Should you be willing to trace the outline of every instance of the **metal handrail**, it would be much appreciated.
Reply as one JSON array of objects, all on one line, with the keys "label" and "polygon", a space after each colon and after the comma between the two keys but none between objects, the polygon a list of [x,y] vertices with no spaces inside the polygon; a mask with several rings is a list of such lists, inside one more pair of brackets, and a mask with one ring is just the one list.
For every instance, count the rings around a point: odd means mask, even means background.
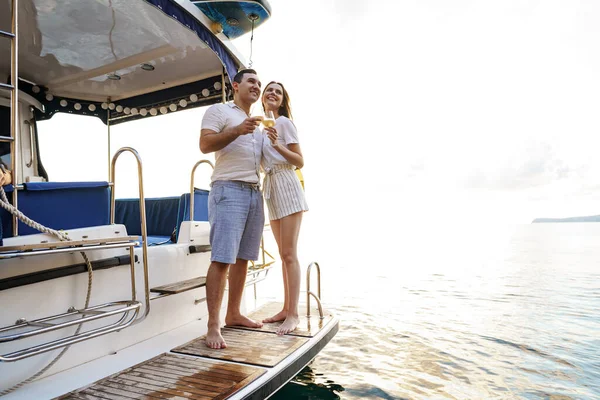
[{"label": "metal handrail", "polygon": [[81,247],[67,247],[44,250],[36,250],[18,251],[7,253],[0,253],[0,260],[4,259],[19,258],[52,254],[67,253],[71,253],[79,251],[97,250],[104,249],[111,249],[127,247],[133,248],[139,242],[126,242],[122,243],[103,244]]},{"label": "metal handrail", "polygon": [[[310,299],[312,295],[317,303],[320,316],[320,319],[324,319],[324,315],[322,306],[321,301],[321,278],[320,267],[317,262],[312,262],[307,269],[307,317],[311,318],[310,317]],[[313,264],[316,267],[317,271],[318,296],[310,290],[310,275]]]},{"label": "metal handrail", "polygon": [[[90,246],[84,250],[96,250],[108,248],[129,247],[132,291],[132,299],[125,301],[115,301],[79,310],[72,308],[65,313],[32,321],[21,319],[11,326],[0,328],[0,333],[21,329],[25,327],[37,327],[38,329],[0,337],[0,344],[32,337],[72,326],[77,326],[89,322],[121,314],[121,318],[110,324],[93,330],[75,334],[67,337],[16,351],[10,354],[0,355],[0,362],[12,362],[63,347],[109,333],[122,330],[132,324],[139,314],[142,303],[135,300],[134,248],[137,242]],[[77,251],[76,248],[62,248],[43,251],[34,251],[35,255],[48,254],[70,251]],[[81,319],[53,323],[49,321],[58,321],[77,315],[83,315]],[[29,252],[23,253],[2,254],[3,257],[21,256],[33,254]],[[107,311],[101,310],[109,307],[120,307],[118,309]]]},{"label": "metal handrail", "polygon": [[214,171],[214,165],[211,161],[207,160],[199,160],[194,166],[191,173],[190,188],[190,221],[194,221],[194,184],[195,172],[198,166],[204,163],[205,163],[209,164],[212,168]]},{"label": "metal handrail", "polygon": [[[18,37],[18,11],[19,9],[18,0],[12,0],[12,16],[11,25],[13,37],[11,39],[11,92],[11,135],[13,139],[11,142],[11,155],[12,183],[15,187],[18,182],[18,176],[19,170],[18,166],[19,132],[20,128],[19,123],[18,80],[18,46],[19,42]],[[16,215],[13,215],[13,236],[18,236],[18,219]],[[18,190],[13,190],[13,206],[18,209]]]},{"label": "metal handrail", "polygon": [[[117,151],[113,157],[111,165],[111,182],[113,185],[111,192],[110,219],[111,224],[115,224],[115,208],[116,176],[115,167],[118,157],[125,152],[129,152],[133,154],[137,160],[138,170],[139,197],[140,203],[140,214],[142,243],[144,278],[145,302],[145,310],[143,316],[137,319],[136,323],[140,322],[147,317],[150,311],[150,291],[149,284],[148,261],[148,251],[147,230],[145,206],[145,200],[143,188],[143,175],[141,158],[138,152],[134,149],[130,147],[123,147]],[[132,270],[132,282],[133,298],[135,301],[135,284],[134,273]]]},{"label": "metal handrail", "polygon": [[35,135],[34,134],[34,126],[31,120],[26,120],[23,122],[29,126],[30,144],[30,160],[26,165],[29,169],[33,164],[35,151],[34,142]]},{"label": "metal handrail", "polygon": [[[88,308],[84,310],[75,310],[55,316],[44,318],[29,322],[23,321],[17,325],[40,325],[45,327],[33,331],[25,332],[18,334],[0,337],[0,343],[3,343],[18,340],[46,333],[71,326],[100,319],[119,314],[139,308],[140,303],[133,301],[116,301]],[[47,322],[72,316],[89,313],[92,311],[108,307],[127,306],[123,309],[117,309],[109,311],[100,312],[85,318],[85,320],[77,319],[57,324],[51,324]],[[0,329],[0,332],[9,331],[15,328],[11,326]],[[124,317],[118,321],[123,321]]]},{"label": "metal handrail", "polygon": [[[0,357],[0,362],[12,362],[40,354],[97,337],[113,332],[121,330],[131,325],[135,321],[142,303],[134,302],[124,309],[118,310],[124,314],[118,321],[110,325],[85,332],[74,337],[69,337],[60,339],[40,345],[35,346],[4,355]],[[132,312],[133,312],[128,321],[124,323],[121,322]],[[87,322],[79,320],[80,323]]]}]

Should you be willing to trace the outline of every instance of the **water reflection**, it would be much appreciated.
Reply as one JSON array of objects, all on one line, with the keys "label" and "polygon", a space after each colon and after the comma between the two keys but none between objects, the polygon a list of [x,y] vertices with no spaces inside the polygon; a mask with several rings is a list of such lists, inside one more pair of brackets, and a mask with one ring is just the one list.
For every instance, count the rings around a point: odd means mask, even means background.
[{"label": "water reflection", "polygon": [[331,267],[323,273],[325,305],[340,317],[340,330],[336,336],[307,368],[276,395],[276,399],[518,399],[600,399],[600,267],[600,252],[596,249],[600,238],[600,224],[558,227],[526,226],[516,232],[501,253],[488,246],[486,253],[444,253],[437,264],[405,253],[397,268],[380,269],[371,274],[360,273],[359,267],[348,263],[336,271]]},{"label": "water reflection", "polygon": [[328,400],[341,399],[339,393],[344,392],[344,387],[324,377],[323,374],[315,373],[311,366],[307,366],[295,377],[293,381],[288,384],[271,398],[278,400],[291,399],[321,399]]}]

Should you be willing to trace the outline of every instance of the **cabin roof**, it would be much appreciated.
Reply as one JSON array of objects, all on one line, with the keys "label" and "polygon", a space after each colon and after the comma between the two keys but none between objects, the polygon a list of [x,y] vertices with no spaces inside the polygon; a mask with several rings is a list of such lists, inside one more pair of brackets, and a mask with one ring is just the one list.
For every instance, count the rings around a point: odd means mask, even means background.
[{"label": "cabin roof", "polygon": [[[230,79],[244,65],[224,34],[212,31],[209,27],[212,22],[198,7],[187,0],[136,0],[107,2],[68,0],[59,2],[43,0],[20,0],[19,14],[19,89],[32,95],[44,105],[45,112],[38,112],[39,119],[47,119],[57,112],[68,112],[92,115],[116,123],[143,117],[141,110],[148,116],[161,111],[172,112],[184,107],[195,107],[222,101]],[[10,1],[0,4],[0,29],[10,30]],[[10,72],[10,57],[1,57],[0,62],[0,76],[8,76]],[[10,55],[10,40],[1,40],[0,52]],[[269,18],[268,12],[260,18]]]}]

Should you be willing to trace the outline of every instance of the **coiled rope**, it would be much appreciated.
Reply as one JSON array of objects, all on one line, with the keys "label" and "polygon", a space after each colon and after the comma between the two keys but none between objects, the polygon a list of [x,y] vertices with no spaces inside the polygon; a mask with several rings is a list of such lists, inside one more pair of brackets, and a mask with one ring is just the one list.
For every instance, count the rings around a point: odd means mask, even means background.
[{"label": "coiled rope", "polygon": [[[41,232],[53,235],[57,237],[62,241],[72,241],[65,233],[44,226],[29,218],[9,203],[5,192],[2,186],[0,186],[0,206],[12,214],[17,216],[18,219],[22,221],[27,225]],[[69,348],[70,345],[63,348],[59,354],[47,365],[37,373],[23,381],[7,389],[0,391],[0,396],[3,396],[12,392],[31,382],[43,374],[52,367],[55,363],[59,361]],[[88,278],[88,284],[85,304],[84,308],[88,308],[90,300],[92,288],[93,274],[92,266],[85,252],[80,252],[87,266]],[[78,335],[82,328],[82,324],[79,325],[74,335]]]}]

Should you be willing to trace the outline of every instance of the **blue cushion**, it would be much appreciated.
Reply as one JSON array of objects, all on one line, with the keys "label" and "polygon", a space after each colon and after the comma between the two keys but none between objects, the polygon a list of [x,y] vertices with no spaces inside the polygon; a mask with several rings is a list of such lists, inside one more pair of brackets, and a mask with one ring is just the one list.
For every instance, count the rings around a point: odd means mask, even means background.
[{"label": "blue cushion", "polygon": [[[37,182],[24,184],[24,189],[18,192],[18,209],[31,219],[45,226],[55,229],[71,229],[109,224],[110,190],[108,182]],[[3,233],[4,237],[12,237],[12,216],[3,209],[2,217]],[[36,234],[40,232],[19,221],[19,235]],[[13,196],[8,196],[11,201]],[[8,191],[6,186],[4,191]]]},{"label": "blue cushion", "polygon": [[[162,198],[149,198],[145,199],[145,204],[147,231],[147,235],[170,237],[174,229],[177,222],[177,215],[179,204],[179,197],[166,197]],[[124,224],[129,235],[141,235],[141,227],[139,203],[139,199],[117,199],[115,202],[115,223]]]},{"label": "blue cushion", "polygon": [[[194,194],[194,221],[208,221],[208,199],[209,191],[201,189],[195,189]],[[177,222],[176,226],[177,230],[177,238],[179,234],[179,229],[181,222],[190,220],[190,193],[186,193],[181,196],[177,218]]]},{"label": "blue cushion", "polygon": [[[3,208],[0,207],[0,216],[1,222],[2,238],[12,237],[12,215],[7,211]],[[11,205],[12,203],[12,198],[13,186],[9,184],[10,185],[2,186]]]}]

